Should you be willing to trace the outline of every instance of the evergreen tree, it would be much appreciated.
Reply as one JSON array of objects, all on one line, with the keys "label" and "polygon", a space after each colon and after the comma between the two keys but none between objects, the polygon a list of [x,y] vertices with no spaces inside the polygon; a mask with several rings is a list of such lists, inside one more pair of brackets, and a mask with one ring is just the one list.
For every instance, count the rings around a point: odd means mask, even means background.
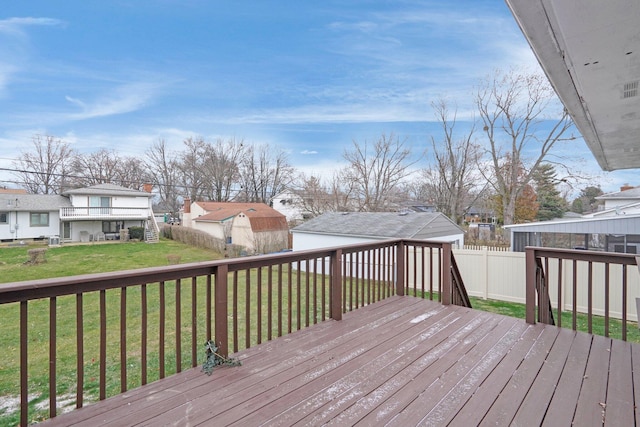
[{"label": "evergreen tree", "polygon": [[556,187],[559,181],[556,177],[556,171],[552,164],[545,163],[540,165],[539,170],[534,174],[533,178],[535,185],[535,190],[537,195],[538,209],[536,219],[540,221],[550,220],[555,218],[559,218],[563,216],[567,209],[567,204]]}]

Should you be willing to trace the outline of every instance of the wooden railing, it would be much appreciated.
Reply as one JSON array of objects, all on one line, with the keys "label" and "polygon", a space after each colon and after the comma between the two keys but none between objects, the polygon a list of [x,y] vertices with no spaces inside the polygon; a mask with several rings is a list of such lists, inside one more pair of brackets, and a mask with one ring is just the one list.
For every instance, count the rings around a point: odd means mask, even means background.
[{"label": "wooden railing", "polygon": [[[56,416],[59,409],[58,396],[69,396],[78,409],[87,401],[100,400],[199,364],[204,360],[204,343],[214,338],[223,356],[328,319],[340,320],[344,313],[394,295],[403,295],[419,289],[421,296],[433,299],[435,294],[445,304],[461,302],[451,295],[465,288],[458,277],[454,284],[451,274],[440,274],[451,270],[451,248],[449,244],[394,240],[361,245],[134,270],[12,283],[0,286],[0,316],[6,325],[5,334],[19,336],[19,341],[8,345],[19,349],[14,365],[10,352],[3,355],[8,374],[13,371],[21,402],[20,424],[27,425],[30,420]],[[48,413],[36,412],[35,405],[29,399],[48,402]],[[409,252],[413,261],[408,264]]]},{"label": "wooden railing", "polygon": [[[627,340],[627,327],[628,313],[635,310],[633,300],[640,296],[637,277],[632,288],[629,273],[637,275],[638,257],[630,254],[531,247],[526,247],[526,322],[531,323],[539,322],[550,324],[554,323],[561,328],[563,312],[568,311],[571,317],[571,328],[577,330],[579,314],[586,316],[586,331],[593,333],[594,316],[598,315],[603,317],[604,327],[603,332],[605,336],[609,337],[611,321],[610,315],[613,310],[621,313],[622,326],[621,335],[622,340]],[[603,301],[602,307],[593,305],[598,292],[598,301]]]}]

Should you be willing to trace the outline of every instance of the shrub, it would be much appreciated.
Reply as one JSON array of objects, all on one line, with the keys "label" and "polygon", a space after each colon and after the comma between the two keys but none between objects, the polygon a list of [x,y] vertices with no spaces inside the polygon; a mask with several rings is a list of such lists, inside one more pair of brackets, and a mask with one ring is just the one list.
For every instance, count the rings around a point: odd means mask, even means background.
[{"label": "shrub", "polygon": [[132,239],[137,239],[141,241],[144,240],[144,227],[136,226],[131,226],[133,227],[129,227],[129,238]]}]

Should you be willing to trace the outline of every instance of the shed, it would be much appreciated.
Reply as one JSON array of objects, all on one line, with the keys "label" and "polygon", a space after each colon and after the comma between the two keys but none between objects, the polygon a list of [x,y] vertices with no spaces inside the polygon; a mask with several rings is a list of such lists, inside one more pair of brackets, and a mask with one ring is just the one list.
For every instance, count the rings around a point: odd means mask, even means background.
[{"label": "shed", "polygon": [[376,240],[395,239],[399,238],[450,242],[459,247],[464,245],[464,231],[446,216],[441,213],[415,212],[394,213],[390,212],[332,212],[323,214],[292,229],[294,250],[314,249],[324,247],[342,246]]}]

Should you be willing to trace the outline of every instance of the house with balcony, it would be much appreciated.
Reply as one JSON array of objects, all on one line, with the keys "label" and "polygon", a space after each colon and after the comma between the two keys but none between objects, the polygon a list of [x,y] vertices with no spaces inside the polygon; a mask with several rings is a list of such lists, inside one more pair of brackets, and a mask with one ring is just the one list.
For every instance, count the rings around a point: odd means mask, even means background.
[{"label": "house with balcony", "polygon": [[117,240],[126,234],[126,230],[131,226],[143,227],[147,232],[146,240],[157,240],[158,228],[152,211],[152,193],[145,191],[139,191],[111,184],[100,184],[66,191],[61,195],[0,194],[0,240],[11,241],[25,239],[45,239],[56,236],[62,242],[88,242],[94,240]]},{"label": "house with balcony", "polygon": [[119,240],[122,232],[133,226],[146,228],[146,240],[157,240],[158,230],[152,207],[152,193],[148,191],[141,191],[127,188],[112,184],[100,184],[92,186],[64,191],[63,196],[68,197],[72,206],[60,207],[61,237],[62,241],[86,241],[103,239],[108,240]]},{"label": "house with balcony", "polygon": [[187,198],[182,216],[182,226],[203,231],[228,244],[242,247],[247,254],[276,252],[289,248],[289,229],[286,216],[263,203],[215,202],[198,201],[192,202]]}]

